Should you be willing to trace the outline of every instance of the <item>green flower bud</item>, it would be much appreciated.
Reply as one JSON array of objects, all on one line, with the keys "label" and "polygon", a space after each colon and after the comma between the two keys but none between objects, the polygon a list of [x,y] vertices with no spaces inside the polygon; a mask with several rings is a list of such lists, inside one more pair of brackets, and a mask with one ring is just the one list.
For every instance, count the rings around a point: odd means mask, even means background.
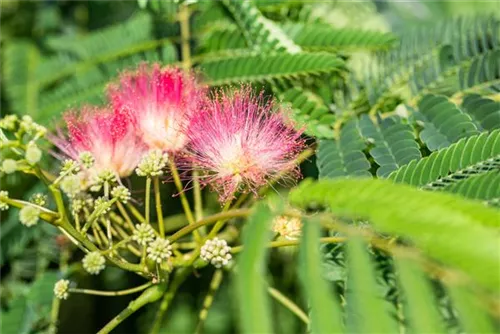
[{"label": "green flower bud", "polygon": [[82,260],[83,267],[87,272],[93,275],[96,275],[100,273],[105,267],[105,258],[98,252],[96,251],[88,253]]},{"label": "green flower bud", "polygon": [[42,207],[46,205],[47,203],[47,197],[45,194],[39,193],[34,193],[30,198],[30,202]]},{"label": "green flower bud", "polygon": [[34,165],[39,162],[42,156],[42,151],[37,147],[35,143],[31,142],[28,146],[25,155],[25,157],[29,164]]},{"label": "green flower bud", "polygon": [[115,187],[111,190],[111,194],[113,198],[117,198],[118,200],[119,201],[125,204],[130,200],[131,196],[131,194],[129,190],[125,187],[120,185],[120,186]]},{"label": "green flower bud", "polygon": [[160,264],[163,260],[167,260],[172,254],[172,247],[169,241],[158,237],[155,241],[150,242],[146,250],[148,258]]},{"label": "green flower bud", "polygon": [[10,174],[15,172],[16,170],[17,172],[18,166],[17,161],[16,161],[12,159],[5,159],[2,164],[2,169],[6,174]]},{"label": "green flower bud", "polygon": [[163,152],[159,150],[151,150],[143,157],[136,169],[137,176],[145,176],[149,177],[163,175],[163,169],[165,168],[168,161],[168,154]]},{"label": "green flower bud", "polygon": [[60,175],[63,174],[75,174],[79,172],[80,170],[79,164],[75,160],[69,159],[67,159],[63,161],[61,168]]},{"label": "green flower bud", "polygon": [[70,175],[65,177],[64,177],[60,183],[60,187],[62,191],[68,195],[70,197],[72,197],[76,195],[81,192],[82,189],[80,176],[76,175]]},{"label": "green flower bud", "polygon": [[14,131],[16,128],[16,124],[18,120],[18,119],[17,115],[8,115],[6,116],[0,120],[0,128],[11,131]]},{"label": "green flower bud", "polygon": [[82,152],[81,154],[80,152],[79,159],[80,163],[86,168],[90,168],[94,165],[95,161],[95,160],[91,153],[89,152]]},{"label": "green flower bud", "polygon": [[141,245],[144,246],[149,243],[153,241],[155,237],[155,233],[152,227],[148,224],[142,223],[144,224],[136,225],[135,228],[134,232],[131,238]]},{"label": "green flower bud", "polygon": [[29,227],[36,225],[38,223],[40,214],[41,213],[39,209],[35,207],[31,206],[25,206],[20,210],[19,215],[20,223],[26,226]]},{"label": "green flower bud", "polygon": [[69,296],[69,284],[70,284],[69,280],[63,279],[61,279],[55,283],[53,291],[54,291],[54,295],[59,299],[67,299]]},{"label": "green flower bud", "polygon": [[231,252],[231,247],[228,246],[226,240],[216,238],[209,240],[207,240],[200,250],[200,257],[205,261],[210,263],[217,268],[228,265],[232,257]]}]

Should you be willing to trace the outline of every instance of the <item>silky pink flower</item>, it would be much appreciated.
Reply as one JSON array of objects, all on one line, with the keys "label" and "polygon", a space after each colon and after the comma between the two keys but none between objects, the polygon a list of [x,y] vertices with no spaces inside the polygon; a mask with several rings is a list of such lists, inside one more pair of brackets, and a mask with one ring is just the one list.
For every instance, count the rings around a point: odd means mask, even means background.
[{"label": "silky pink flower", "polygon": [[193,116],[188,133],[189,143],[187,160],[196,168],[206,172],[204,182],[212,185],[219,193],[221,203],[232,199],[236,191],[251,191],[255,193],[257,189],[279,174],[290,172],[292,176],[299,176],[298,166],[295,161],[296,157],[303,149],[305,145],[301,138],[301,132],[294,129],[287,121],[283,110],[275,107],[274,101],[265,102],[262,94],[258,96],[252,95],[250,88],[244,88],[232,94],[222,93],[206,105],[204,109]]},{"label": "silky pink flower", "polygon": [[142,63],[136,72],[126,72],[121,75],[118,83],[108,86],[108,95],[115,111],[125,110],[130,113],[139,135],[150,148],[174,153],[183,149],[187,143],[187,139],[184,129],[188,127],[190,115],[198,109],[206,90],[197,84],[193,75],[176,68],[170,67],[162,68],[157,64],[150,66]]},{"label": "silky pink flower", "polygon": [[147,146],[136,136],[134,127],[131,118],[127,113],[119,112],[112,112],[106,108],[102,108],[89,106],[85,106],[79,113],[72,111],[65,113],[63,117],[66,122],[68,131],[67,137],[63,135],[60,130],[58,136],[52,136],[51,138],[55,145],[65,154],[69,157],[76,160],[82,152],[90,152],[95,159],[95,165],[96,170],[110,170],[116,173],[117,176],[124,177],[128,176],[132,173],[142,157],[147,150]]}]

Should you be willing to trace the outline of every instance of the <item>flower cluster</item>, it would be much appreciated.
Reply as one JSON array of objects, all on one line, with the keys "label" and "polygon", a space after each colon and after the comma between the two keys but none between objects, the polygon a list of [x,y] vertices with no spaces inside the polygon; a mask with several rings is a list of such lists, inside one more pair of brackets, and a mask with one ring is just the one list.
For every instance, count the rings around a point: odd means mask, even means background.
[{"label": "flower cluster", "polygon": [[221,268],[223,266],[227,266],[232,258],[231,251],[231,247],[228,246],[226,241],[215,237],[217,238],[211,239],[206,241],[202,247],[200,253],[200,257],[205,261],[210,263],[217,268]]},{"label": "flower cluster", "polygon": [[[173,159],[185,169],[198,169],[202,174],[203,185],[210,185],[217,191],[221,202],[231,200],[237,192],[255,192],[271,180],[286,175],[299,176],[295,159],[304,146],[300,130],[296,130],[288,120],[285,111],[271,99],[267,101],[262,94],[254,95],[249,87],[244,87],[232,93],[218,92],[210,98],[206,93],[207,89],[197,82],[193,74],[173,67],[162,68],[157,64],[149,65],[143,64],[135,71],[122,73],[117,81],[106,88],[110,107],[98,107],[84,106],[79,112],[69,111],[64,116],[68,130],[67,136],[61,132],[50,137],[64,154],[83,168],[84,179],[92,179],[90,190],[99,191],[102,187],[101,173],[105,171],[117,177],[127,177],[135,170],[138,175],[150,177],[162,175],[169,159]],[[67,180],[67,188],[71,194],[76,188],[76,183]],[[15,170],[15,166],[6,165],[4,169]]]}]

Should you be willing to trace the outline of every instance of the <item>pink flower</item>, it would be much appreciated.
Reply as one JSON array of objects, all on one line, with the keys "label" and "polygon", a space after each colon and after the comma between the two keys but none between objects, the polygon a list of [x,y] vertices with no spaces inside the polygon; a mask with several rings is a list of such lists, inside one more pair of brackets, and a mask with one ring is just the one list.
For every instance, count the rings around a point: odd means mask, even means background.
[{"label": "pink flower", "polygon": [[187,143],[187,138],[184,131],[188,126],[190,115],[198,109],[205,93],[205,89],[197,85],[193,75],[183,72],[179,69],[170,67],[162,68],[157,64],[150,66],[142,64],[136,72],[126,72],[121,75],[118,84],[108,86],[108,94],[115,111],[126,111],[130,113],[140,137],[152,149],[157,149],[174,153],[183,149]]},{"label": "pink flower", "polygon": [[223,93],[215,98],[201,111],[193,116],[188,133],[190,144],[188,148],[188,160],[194,167],[206,172],[207,176],[204,183],[209,183],[220,193],[220,201],[224,202],[233,198],[236,191],[255,191],[271,179],[283,173],[291,172],[292,176],[299,176],[298,166],[295,161],[297,156],[305,146],[304,142],[300,137],[302,131],[295,130],[286,120],[283,110],[275,107],[274,101],[265,102],[262,95],[254,96],[248,88],[243,88],[238,91],[228,95]]},{"label": "pink flower", "polygon": [[119,112],[112,112],[106,108],[102,108],[89,106],[84,106],[79,113],[72,111],[66,112],[63,117],[66,122],[68,130],[68,137],[64,136],[59,130],[59,136],[52,136],[52,140],[57,147],[64,153],[71,158],[76,160],[82,152],[90,152],[93,156],[95,160],[95,167],[98,171],[103,170],[110,170],[116,173],[117,176],[124,177],[128,176],[133,172],[139,161],[147,150],[147,146],[136,136],[132,121],[127,113]]}]

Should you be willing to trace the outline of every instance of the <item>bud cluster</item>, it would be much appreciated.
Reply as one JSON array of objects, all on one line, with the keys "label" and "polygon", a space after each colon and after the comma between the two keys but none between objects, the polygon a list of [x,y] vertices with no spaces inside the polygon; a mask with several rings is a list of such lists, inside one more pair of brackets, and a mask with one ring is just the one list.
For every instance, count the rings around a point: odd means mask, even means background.
[{"label": "bud cluster", "polygon": [[210,263],[217,268],[221,268],[223,266],[227,266],[232,258],[231,252],[231,248],[225,240],[220,239],[216,237],[216,238],[209,240],[205,242],[201,249],[200,256],[203,260]]},{"label": "bud cluster", "polygon": [[138,176],[145,176],[149,177],[158,176],[163,174],[163,169],[165,168],[168,161],[168,154],[164,153],[160,150],[151,150],[144,156],[136,168],[136,172]]}]

